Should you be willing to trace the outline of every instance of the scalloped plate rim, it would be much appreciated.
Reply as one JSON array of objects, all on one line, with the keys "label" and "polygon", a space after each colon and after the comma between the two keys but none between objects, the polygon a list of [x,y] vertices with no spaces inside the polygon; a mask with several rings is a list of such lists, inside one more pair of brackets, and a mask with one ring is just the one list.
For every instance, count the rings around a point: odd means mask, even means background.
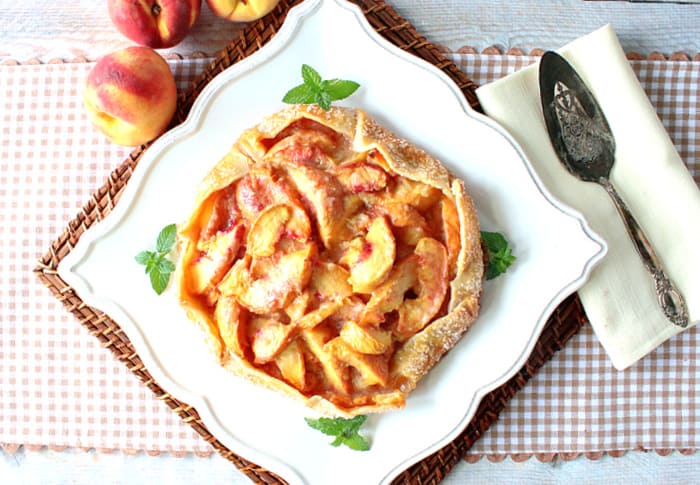
[{"label": "scalloped plate rim", "polygon": [[[532,351],[551,312],[570,294],[585,282],[592,268],[606,254],[606,244],[590,228],[581,214],[556,200],[542,184],[522,150],[507,132],[495,122],[471,109],[459,90],[444,72],[423,60],[408,54],[379,36],[357,6],[341,0],[308,0],[290,10],[280,31],[264,46],[254,54],[228,68],[214,78],[197,97],[187,118],[182,124],[165,134],[146,150],[125,189],[121,200],[103,222],[92,226],[82,236],[76,248],[64,258],[59,266],[59,275],[75,289],[86,301],[103,310],[108,309],[125,316],[131,331],[127,335],[139,349],[140,356],[151,364],[158,362],[138,323],[132,321],[118,302],[92,294],[88,283],[71,268],[87,256],[93,245],[112,231],[126,215],[153,167],[168,147],[196,133],[205,118],[206,109],[220,89],[237,78],[255,70],[256,66],[275,56],[302,25],[305,17],[314,15],[322,5],[332,3],[352,12],[367,35],[384,50],[435,75],[453,91],[466,116],[487,125],[498,133],[516,150],[541,194],[553,207],[579,221],[584,234],[601,249],[588,259],[578,276],[554,295],[544,309],[525,347],[512,367],[498,379],[478,388],[462,419],[447,436],[388,469],[381,481],[386,484],[403,470],[451,441],[461,432],[471,419],[482,397],[512,377],[523,364]],[[146,366],[161,385],[175,396],[194,406],[207,426],[226,436],[211,432],[216,438],[233,444],[237,453],[296,483],[306,483],[296,470],[278,457],[268,455],[265,451],[250,447],[226,430],[215,416],[206,397],[192,394],[174,381],[157,364]]]}]

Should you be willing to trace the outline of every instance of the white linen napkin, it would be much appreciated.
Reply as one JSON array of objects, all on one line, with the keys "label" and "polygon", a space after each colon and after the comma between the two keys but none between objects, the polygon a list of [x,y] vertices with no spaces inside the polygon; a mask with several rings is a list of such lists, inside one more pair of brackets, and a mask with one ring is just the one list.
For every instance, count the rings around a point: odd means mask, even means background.
[{"label": "white linen napkin", "polygon": [[[670,278],[685,297],[691,321],[688,328],[698,323],[700,316],[700,191],[680,157],[634,73],[612,28],[606,26],[563,47],[558,52],[569,61],[593,93],[605,114],[616,141],[616,161],[610,177],[614,185],[647,235]],[[606,240],[609,246],[609,253],[593,271],[588,282],[579,290],[581,300],[595,333],[616,368],[625,369],[683,329],[669,322],[659,307],[652,279],[642,263],[609,196],[599,184],[579,181],[565,169],[552,148],[544,121],[539,97],[538,62],[528,67],[478,89],[476,93],[485,112],[508,130],[524,150],[542,181],[555,197],[584,214],[592,228]]]}]

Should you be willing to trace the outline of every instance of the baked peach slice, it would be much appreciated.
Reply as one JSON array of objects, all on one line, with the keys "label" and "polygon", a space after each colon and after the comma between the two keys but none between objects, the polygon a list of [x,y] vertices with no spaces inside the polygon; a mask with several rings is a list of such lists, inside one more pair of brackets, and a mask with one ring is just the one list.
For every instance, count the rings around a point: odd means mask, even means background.
[{"label": "baked peach slice", "polygon": [[339,336],[350,348],[357,352],[374,355],[378,354],[382,354],[388,350],[392,343],[392,336],[390,331],[371,327],[363,326],[353,321],[346,321],[340,331]]},{"label": "baked peach slice", "polygon": [[306,388],[306,365],[304,355],[300,344],[297,340],[293,340],[287,346],[274,360],[284,379],[297,389],[302,390]]},{"label": "baked peach slice", "polygon": [[199,244],[200,256],[196,259],[191,268],[189,286],[192,292],[196,294],[203,294],[215,288],[232,266],[243,238],[245,229],[243,225],[238,224],[226,232],[220,232],[206,241]]},{"label": "baked peach slice", "polygon": [[230,186],[214,193],[203,202],[201,211],[198,216],[197,220],[197,224],[200,229],[198,245],[209,240],[220,232],[225,232],[236,224],[240,222],[240,213],[237,207],[234,188]]},{"label": "baked peach slice", "polygon": [[[449,199],[443,199],[434,207],[435,218],[434,225],[441,228],[441,235],[447,250],[448,260],[448,267],[456,269],[458,256],[461,249],[461,242],[459,228],[459,216],[455,205]],[[450,274],[450,278],[454,278],[454,274]]]},{"label": "baked peach slice", "polygon": [[[447,292],[447,251],[439,241],[431,238],[423,238],[418,243],[412,255],[406,257],[399,262],[383,284],[377,288],[368,302],[363,313],[362,323],[371,325],[383,322],[387,313],[398,310],[399,317],[395,332],[399,338],[407,337],[421,330],[438,313]],[[409,289],[415,293],[416,298],[404,298]]]},{"label": "baked peach slice", "polygon": [[350,273],[349,281],[355,293],[369,293],[386,278],[393,266],[396,254],[396,243],[390,226],[384,216],[376,216],[369,224],[366,236],[353,239],[349,244],[339,261],[343,265],[347,267]]},{"label": "baked peach slice", "polygon": [[334,314],[329,317],[329,321],[333,323],[338,328],[342,328],[345,322],[350,321],[354,321],[356,322],[361,321],[364,314],[365,306],[365,302],[355,294],[353,296],[343,299],[343,304]]},{"label": "baked peach slice", "polygon": [[307,211],[315,218],[319,235],[326,248],[330,247],[337,236],[337,226],[343,222],[341,218],[344,208],[342,188],[336,179],[326,171],[305,165],[287,165],[286,170],[287,174],[299,193],[304,194],[303,202]]},{"label": "baked peach slice", "polygon": [[343,304],[343,301],[338,300],[334,301],[326,301],[321,303],[318,308],[304,315],[299,319],[294,322],[297,327],[304,328],[312,328],[318,325],[335,313]]},{"label": "baked peach slice", "polygon": [[247,254],[241,259],[237,261],[219,285],[219,291],[224,295],[234,295],[242,305],[251,311],[258,314],[266,314],[286,307],[292,298],[301,292],[308,283],[311,271],[313,246],[309,243],[303,249],[278,256],[268,273],[260,276],[251,274],[252,257]]},{"label": "baked peach slice", "polygon": [[222,296],[217,300],[214,316],[218,326],[221,337],[226,347],[235,354],[240,357],[245,358],[246,351],[249,347],[247,336],[247,314],[234,297],[230,296]]},{"label": "baked peach slice", "polygon": [[352,295],[353,291],[351,284],[349,283],[350,273],[342,267],[331,262],[320,261],[315,263],[313,269],[309,284],[309,290],[319,297],[325,300],[334,300],[343,299]]},{"label": "baked peach slice", "polygon": [[273,318],[261,317],[252,317],[248,327],[248,334],[254,359],[254,363],[259,365],[268,363],[274,360],[287,346],[294,333],[295,329],[292,325],[283,323]]},{"label": "baked peach slice", "polygon": [[394,232],[397,243],[404,247],[415,247],[419,240],[430,235],[430,229],[428,223],[425,218],[418,210],[408,203],[391,201],[381,206],[379,210],[386,214],[394,228]]},{"label": "baked peach slice", "polygon": [[305,315],[311,302],[311,293],[307,289],[293,298],[287,306],[285,306],[284,311],[291,321],[296,321]]},{"label": "baked peach slice", "polygon": [[439,189],[421,182],[402,177],[399,177],[389,192],[390,198],[398,202],[408,204],[422,211],[426,210],[438,202],[440,198],[443,194]]},{"label": "baked peach slice", "polygon": [[350,145],[350,140],[331,129],[317,122],[307,119],[301,119],[292,123],[273,139],[262,141],[266,145],[270,145],[270,148],[265,155],[265,159],[276,163],[280,162],[285,163],[290,162],[297,165],[302,164],[327,169],[337,165],[336,158],[344,158],[345,152],[349,151]]},{"label": "baked peach slice", "polygon": [[411,289],[416,283],[416,261],[412,254],[399,261],[383,283],[374,290],[362,313],[361,319],[361,324],[366,325],[376,325],[385,321],[385,315],[393,311],[397,310],[404,300],[405,293]]},{"label": "baked peach slice", "polygon": [[413,256],[416,261],[416,281],[412,288],[417,295],[416,299],[407,299],[399,308],[399,318],[396,331],[399,336],[409,336],[421,330],[439,311],[447,292],[448,286],[448,262],[447,249],[438,241],[431,238],[423,238],[418,242]]},{"label": "baked peach slice", "polygon": [[291,211],[287,205],[274,205],[266,208],[260,213],[253,223],[248,233],[246,247],[248,253],[255,257],[262,257],[271,256],[275,251],[275,246],[284,233],[286,225],[290,217]]},{"label": "baked peach slice", "polygon": [[337,337],[325,344],[324,349],[339,360],[355,368],[362,377],[365,386],[376,385],[386,385],[389,376],[388,365],[388,359],[383,355],[370,355],[361,353],[354,350],[341,338]]},{"label": "baked peach slice", "polygon": [[293,187],[278,176],[271,167],[261,166],[253,166],[247,174],[238,181],[235,195],[237,206],[245,218],[252,223],[265,208],[275,205],[285,205],[292,210],[286,228],[288,236],[294,239],[306,241],[311,237],[311,224],[302,204]]},{"label": "baked peach slice", "polygon": [[344,164],[335,169],[334,174],[347,192],[354,194],[361,192],[374,192],[382,190],[387,186],[388,180],[388,175],[381,167],[371,164],[363,162],[358,162],[354,163]]},{"label": "baked peach slice", "polygon": [[347,366],[342,363],[333,353],[329,352],[324,346],[330,339],[330,332],[323,326],[318,326],[311,329],[301,330],[301,335],[308,349],[318,361],[323,369],[327,381],[332,388],[341,393],[346,394],[351,391],[351,382]]}]

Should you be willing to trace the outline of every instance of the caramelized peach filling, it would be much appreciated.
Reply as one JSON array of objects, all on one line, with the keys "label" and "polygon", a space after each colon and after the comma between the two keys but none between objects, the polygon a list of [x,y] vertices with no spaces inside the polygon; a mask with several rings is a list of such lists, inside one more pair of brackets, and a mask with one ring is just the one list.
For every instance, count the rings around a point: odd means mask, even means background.
[{"label": "caramelized peach filling", "polygon": [[188,288],[212,314],[224,346],[232,353],[275,378],[280,379],[307,396],[321,395],[342,408],[372,403],[373,393],[394,390],[400,385],[390,377],[391,358],[403,342],[446,313],[450,282],[460,248],[459,221],[454,201],[442,191],[392,172],[379,152],[354,153],[349,139],[318,123],[305,119],[295,122],[274,138],[260,141],[267,154],[242,177],[209,197],[199,210],[198,257],[186,264]]}]

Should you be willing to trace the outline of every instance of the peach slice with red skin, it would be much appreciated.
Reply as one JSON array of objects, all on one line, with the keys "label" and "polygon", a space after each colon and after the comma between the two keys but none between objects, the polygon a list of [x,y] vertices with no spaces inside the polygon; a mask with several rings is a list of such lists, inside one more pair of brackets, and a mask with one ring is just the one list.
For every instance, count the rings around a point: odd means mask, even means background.
[{"label": "peach slice with red skin", "polygon": [[192,266],[190,274],[190,289],[196,294],[203,294],[213,289],[230,269],[238,252],[245,229],[243,225],[239,224],[228,231],[219,233],[210,239],[198,245],[201,253]]},{"label": "peach slice with red skin", "polygon": [[386,278],[393,266],[396,254],[396,245],[392,231],[384,215],[373,218],[369,225],[366,236],[357,238],[351,241],[339,262],[348,268],[350,273],[349,281],[355,293],[369,293]]},{"label": "peach slice with red skin", "polygon": [[229,230],[235,225],[240,222],[240,213],[237,207],[235,197],[235,192],[232,185],[215,193],[206,199],[202,206],[202,210],[198,217],[198,224],[200,228],[198,247],[202,244],[206,242],[220,232]]},{"label": "peach slice with red skin", "polygon": [[271,256],[275,251],[275,246],[284,233],[286,225],[290,217],[291,213],[290,209],[285,205],[275,205],[268,207],[261,212],[255,220],[250,228],[247,238],[247,252],[255,257],[262,257]]},{"label": "peach slice with red skin", "polygon": [[430,236],[431,232],[428,223],[421,213],[414,207],[408,203],[390,201],[380,207],[379,210],[387,215],[394,229],[394,235],[401,249],[401,256],[405,255],[407,249],[413,248],[421,238]]},{"label": "peach slice with red skin", "polygon": [[402,177],[398,177],[388,194],[390,199],[394,201],[410,205],[421,211],[427,210],[432,206],[437,203],[443,194],[439,189],[421,182]]},{"label": "peach slice with red skin", "polygon": [[335,313],[328,318],[337,328],[341,328],[344,323],[348,321],[361,321],[365,308],[365,303],[362,299],[355,295],[343,299],[343,305],[337,309]]},{"label": "peach slice with red skin", "polygon": [[261,365],[273,361],[286,347],[295,332],[295,328],[291,325],[285,324],[273,318],[261,317],[255,317],[250,319],[248,330],[248,335],[250,342],[255,364]]},{"label": "peach slice with red skin", "polygon": [[418,210],[409,204],[401,202],[386,201],[388,202],[379,206],[378,210],[387,216],[394,227],[411,227],[420,228],[424,233],[429,233],[428,223]]},{"label": "peach slice with red skin", "polygon": [[230,296],[223,296],[218,299],[216,304],[214,316],[218,326],[221,337],[226,347],[235,354],[242,358],[246,358],[246,351],[249,347],[247,336],[247,314],[234,297]]},{"label": "peach slice with red skin", "polygon": [[225,295],[234,295],[242,305],[254,313],[265,314],[286,307],[293,297],[301,292],[308,283],[311,271],[313,246],[309,243],[304,249],[280,255],[268,273],[255,279],[251,273],[252,257],[247,254],[241,259],[237,261],[219,285],[220,292]]},{"label": "peach slice with red skin", "polygon": [[399,261],[388,276],[385,282],[374,290],[362,313],[361,322],[364,325],[376,325],[384,322],[386,314],[399,308],[404,299],[404,294],[416,284],[415,258],[412,254]]},{"label": "peach slice with red skin", "polygon": [[396,330],[397,334],[402,337],[409,336],[421,330],[438,312],[446,295],[448,286],[448,258],[446,248],[438,241],[431,238],[423,238],[418,242],[414,254],[416,262],[416,283],[413,288],[417,295],[416,299],[407,299],[399,308],[399,318]]},{"label": "peach slice with red skin", "polygon": [[351,391],[351,382],[347,366],[340,361],[337,357],[323,347],[331,338],[330,332],[324,326],[318,326],[311,329],[302,330],[301,334],[308,349],[319,362],[324,372],[325,378],[330,386],[337,391],[341,393],[346,394]]},{"label": "peach slice with red skin", "polygon": [[262,141],[263,145],[269,146],[265,159],[277,162],[309,165],[317,168],[328,169],[337,165],[336,159],[342,157],[350,148],[350,141],[342,135],[313,120],[303,118],[294,122],[286,128],[273,139]]},{"label": "peach slice with red skin", "polygon": [[292,212],[286,225],[286,237],[307,242],[311,235],[311,223],[294,188],[269,167],[257,166],[252,168],[248,173],[238,181],[236,188],[236,199],[237,205],[245,218],[252,223],[265,208],[275,205],[286,205]]},{"label": "peach slice with red skin", "polygon": [[[453,202],[447,199],[442,199],[433,209],[433,217],[434,221],[430,221],[433,227],[439,227],[442,239],[447,249],[448,261],[448,267],[453,269],[453,273],[456,271],[456,264],[459,253],[461,249],[461,242],[459,226],[459,216],[456,207]],[[449,275],[453,278],[454,274]]]},{"label": "peach slice with red skin", "polygon": [[360,325],[353,321],[346,321],[340,331],[339,336],[352,350],[362,353],[375,355],[382,354],[388,350],[392,343],[392,336],[390,331]]},{"label": "peach slice with red skin", "polygon": [[305,165],[288,165],[285,170],[300,194],[304,194],[302,202],[307,210],[315,219],[319,235],[326,248],[331,247],[338,233],[337,227],[342,221],[341,217],[344,209],[343,196],[343,190],[337,180],[326,171]]},{"label": "peach slice with red skin", "polygon": [[339,360],[355,368],[362,377],[365,385],[386,385],[389,377],[388,364],[388,360],[382,355],[371,355],[358,352],[354,350],[340,337],[336,337],[324,345],[324,350],[335,357]]},{"label": "peach slice with red skin", "polygon": [[382,168],[375,165],[363,162],[358,162],[341,165],[334,170],[335,175],[345,190],[353,194],[361,192],[376,192],[384,189],[387,185],[389,178],[387,174]]},{"label": "peach slice with red skin", "polygon": [[[363,313],[362,324],[377,324],[383,322],[387,313],[398,310],[399,318],[394,332],[401,340],[421,330],[438,312],[446,295],[448,286],[447,263],[447,251],[439,241],[431,238],[423,238],[418,243],[413,254],[406,257],[397,264],[384,283],[377,288],[368,302]],[[414,299],[404,299],[405,293],[412,289],[418,297]]]}]

